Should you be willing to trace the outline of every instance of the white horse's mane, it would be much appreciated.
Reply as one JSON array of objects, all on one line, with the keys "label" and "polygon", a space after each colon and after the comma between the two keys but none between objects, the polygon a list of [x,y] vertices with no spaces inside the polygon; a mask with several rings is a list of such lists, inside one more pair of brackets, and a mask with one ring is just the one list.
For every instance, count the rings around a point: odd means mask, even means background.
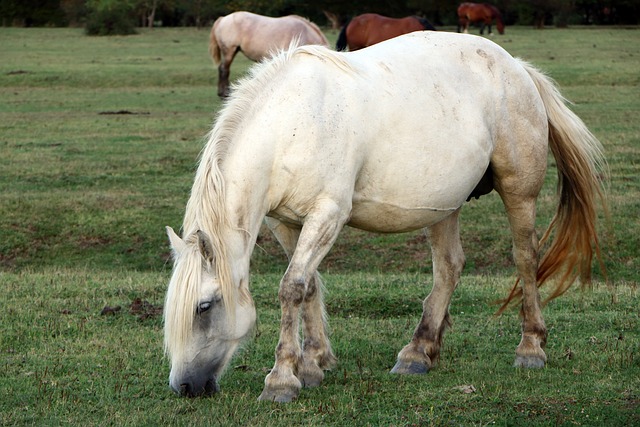
[{"label": "white horse's mane", "polygon": [[181,254],[174,253],[175,258],[174,269],[165,300],[164,309],[164,319],[165,337],[164,346],[165,354],[171,355],[176,354],[176,350],[183,349],[188,341],[193,326],[194,312],[200,293],[202,266],[202,259],[194,243],[195,233],[186,239],[187,247]]},{"label": "white horse's mane", "polygon": [[233,322],[236,303],[246,304],[250,299],[247,289],[240,289],[239,301],[235,301],[237,289],[234,281],[226,244],[223,240],[226,231],[234,227],[227,218],[226,211],[225,181],[219,166],[238,127],[249,114],[265,85],[272,81],[292,59],[299,55],[311,55],[323,62],[330,62],[347,73],[354,73],[355,69],[340,54],[321,46],[314,45],[298,46],[295,40],[289,49],[277,52],[273,57],[252,67],[248,75],[233,86],[231,97],[217,116],[216,124],[207,136],[207,141],[200,155],[200,162],[186,209],[183,224],[183,237],[187,247],[180,253],[174,254],[176,260],[165,303],[165,337],[171,337],[171,342],[165,341],[165,352],[170,355],[184,346],[190,336],[193,325],[195,311],[201,292],[202,257],[198,248],[196,232],[201,229],[209,237],[215,256],[212,270],[220,284],[222,297],[229,317]]}]

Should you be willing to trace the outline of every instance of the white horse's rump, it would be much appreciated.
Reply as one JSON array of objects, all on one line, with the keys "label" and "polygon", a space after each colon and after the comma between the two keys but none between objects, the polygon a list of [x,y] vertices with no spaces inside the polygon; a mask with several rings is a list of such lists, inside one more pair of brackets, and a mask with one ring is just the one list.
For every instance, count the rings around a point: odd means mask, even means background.
[{"label": "white horse's rump", "polygon": [[[522,289],[523,309],[522,340],[516,351],[516,365],[530,367],[544,366],[546,330],[541,313],[538,285],[556,272],[565,274],[556,289],[556,295],[568,287],[578,273],[589,277],[593,243],[597,246],[594,205],[600,186],[597,167],[601,160],[600,144],[566,106],[551,81],[527,64],[514,59],[497,45],[478,37],[447,33],[418,32],[399,37],[347,55],[318,47],[299,47],[253,68],[251,76],[240,82],[218,119],[203,153],[185,215],[182,239],[168,230],[177,257],[165,304],[165,343],[172,363],[171,388],[187,396],[216,392],[218,379],[239,343],[254,322],[255,312],[249,291],[249,260],[264,217],[291,261],[278,290],[283,314],[275,365],[266,379],[261,399],[287,401],[296,398],[302,386],[317,386],[335,361],[326,332],[321,281],[316,269],[345,225],[381,232],[400,232],[427,227],[433,252],[434,285],[412,339],[399,354],[393,373],[424,373],[439,355],[442,335],[449,322],[448,306],[464,264],[457,219],[465,199],[495,189],[503,199],[513,234],[514,256]],[[544,180],[549,144],[558,163],[562,196],[555,221],[556,236],[538,268],[538,241],[535,229],[535,202]]]}]

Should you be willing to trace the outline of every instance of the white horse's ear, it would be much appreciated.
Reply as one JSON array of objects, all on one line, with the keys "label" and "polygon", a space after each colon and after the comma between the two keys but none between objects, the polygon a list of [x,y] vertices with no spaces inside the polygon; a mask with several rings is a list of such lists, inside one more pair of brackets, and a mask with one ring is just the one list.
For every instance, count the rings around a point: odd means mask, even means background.
[{"label": "white horse's ear", "polygon": [[213,248],[210,240],[206,233],[200,230],[197,230],[198,244],[202,255],[204,259],[211,263],[213,262]]},{"label": "white horse's ear", "polygon": [[177,235],[171,227],[167,226],[166,230],[172,249],[174,253],[174,257],[180,254],[184,250],[186,246],[184,241]]}]

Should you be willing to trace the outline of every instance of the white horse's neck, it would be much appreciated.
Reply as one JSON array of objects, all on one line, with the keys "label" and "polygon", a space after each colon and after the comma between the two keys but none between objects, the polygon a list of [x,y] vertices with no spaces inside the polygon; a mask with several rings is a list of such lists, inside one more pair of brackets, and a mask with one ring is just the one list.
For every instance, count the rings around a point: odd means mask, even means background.
[{"label": "white horse's neck", "polygon": [[256,171],[256,165],[251,165],[243,151],[235,148],[230,140],[225,147],[216,147],[224,153],[211,151],[211,140],[204,151],[185,216],[184,232],[189,233],[201,229],[212,239],[214,247],[225,258],[236,285],[248,278],[250,260],[261,225],[268,208],[266,198],[268,178],[261,177]]}]

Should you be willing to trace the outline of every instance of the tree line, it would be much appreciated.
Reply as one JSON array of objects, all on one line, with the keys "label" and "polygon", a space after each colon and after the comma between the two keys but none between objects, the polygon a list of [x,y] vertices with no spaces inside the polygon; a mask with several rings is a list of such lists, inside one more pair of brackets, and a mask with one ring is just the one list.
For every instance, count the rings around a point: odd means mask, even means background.
[{"label": "tree line", "polygon": [[[174,26],[209,26],[217,17],[239,10],[246,10],[265,15],[276,16],[295,14],[307,17],[320,25],[338,28],[348,17],[367,12],[373,12],[396,17],[414,15],[425,17],[437,26],[457,24],[456,9],[460,0],[409,0],[390,2],[386,0],[316,0],[312,1],[306,0],[1,0],[0,5],[0,18],[2,26],[79,26],[84,26],[89,31],[92,26],[98,26],[97,34],[125,33],[135,31],[135,27]],[[499,8],[507,25],[559,26],[578,25],[638,25],[640,18],[640,2],[636,0],[486,0]]]}]

